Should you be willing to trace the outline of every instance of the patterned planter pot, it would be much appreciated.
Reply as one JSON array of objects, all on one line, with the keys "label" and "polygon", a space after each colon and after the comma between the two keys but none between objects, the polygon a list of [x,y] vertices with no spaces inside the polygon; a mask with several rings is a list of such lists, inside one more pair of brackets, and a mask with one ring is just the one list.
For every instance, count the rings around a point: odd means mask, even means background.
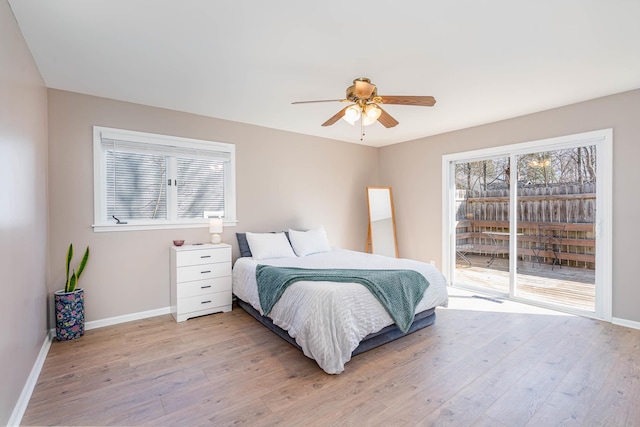
[{"label": "patterned planter pot", "polygon": [[77,289],[72,292],[56,291],[54,295],[55,301],[56,329],[56,337],[59,341],[66,340],[71,340],[80,337],[84,334],[84,293],[83,289]]}]

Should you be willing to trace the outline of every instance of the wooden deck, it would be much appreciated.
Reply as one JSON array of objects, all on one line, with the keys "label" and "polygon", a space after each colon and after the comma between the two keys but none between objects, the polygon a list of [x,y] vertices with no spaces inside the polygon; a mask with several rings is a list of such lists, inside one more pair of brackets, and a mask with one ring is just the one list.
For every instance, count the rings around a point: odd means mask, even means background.
[{"label": "wooden deck", "polygon": [[[595,310],[595,271],[592,269],[563,266],[555,266],[552,271],[550,264],[539,265],[528,260],[518,260],[517,266],[518,270],[517,281],[518,297],[534,300],[591,312]],[[475,255],[470,254],[466,257],[471,261],[471,265],[458,257],[456,267],[456,273],[455,284],[462,286],[466,285],[483,288],[493,293],[509,294],[509,284],[508,258],[498,256],[491,266],[487,268],[487,262],[491,256]]]}]

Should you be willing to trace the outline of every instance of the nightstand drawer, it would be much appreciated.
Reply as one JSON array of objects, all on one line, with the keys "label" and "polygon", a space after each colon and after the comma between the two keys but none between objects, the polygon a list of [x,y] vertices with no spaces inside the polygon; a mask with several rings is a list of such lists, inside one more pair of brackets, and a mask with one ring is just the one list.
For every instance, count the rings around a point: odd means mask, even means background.
[{"label": "nightstand drawer", "polygon": [[217,292],[230,291],[232,287],[232,280],[231,276],[217,278],[180,283],[177,285],[177,299],[202,295]]},{"label": "nightstand drawer", "polygon": [[220,248],[214,248],[198,250],[194,250],[182,251],[177,253],[177,266],[179,267],[223,262],[228,262],[231,257],[231,252],[229,247],[222,247]]},{"label": "nightstand drawer", "polygon": [[196,265],[185,267],[177,267],[177,283],[194,281],[197,280],[202,280],[220,277],[230,276],[231,266],[231,262],[221,262],[223,263]]},{"label": "nightstand drawer", "polygon": [[229,305],[232,297],[231,294],[231,290],[223,292],[220,292],[209,294],[186,298],[182,298],[178,300],[178,311],[181,313],[186,313],[199,311]]}]

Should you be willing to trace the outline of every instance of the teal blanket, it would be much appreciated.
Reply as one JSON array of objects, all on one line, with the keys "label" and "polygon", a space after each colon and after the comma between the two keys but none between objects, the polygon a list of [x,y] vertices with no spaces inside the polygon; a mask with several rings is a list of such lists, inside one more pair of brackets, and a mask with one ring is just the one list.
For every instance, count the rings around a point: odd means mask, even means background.
[{"label": "teal blanket", "polygon": [[373,270],[351,269],[308,269],[288,267],[279,267],[264,265],[258,265],[256,269],[256,276],[261,307],[264,315],[268,315],[273,307],[280,298],[288,286],[298,281],[322,281],[358,283],[366,287],[380,302],[403,333],[407,332],[413,321],[416,308],[429,284],[425,277],[417,271],[409,270]]}]

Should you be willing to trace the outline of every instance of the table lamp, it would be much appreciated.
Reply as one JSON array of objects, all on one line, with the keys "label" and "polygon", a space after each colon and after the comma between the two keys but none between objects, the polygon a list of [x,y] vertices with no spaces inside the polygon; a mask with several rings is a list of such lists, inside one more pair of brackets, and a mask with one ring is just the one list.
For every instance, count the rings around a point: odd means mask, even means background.
[{"label": "table lamp", "polygon": [[221,243],[221,236],[218,234],[223,232],[223,222],[222,218],[210,218],[209,223],[209,232],[212,234],[211,239],[211,243],[216,244]]}]

